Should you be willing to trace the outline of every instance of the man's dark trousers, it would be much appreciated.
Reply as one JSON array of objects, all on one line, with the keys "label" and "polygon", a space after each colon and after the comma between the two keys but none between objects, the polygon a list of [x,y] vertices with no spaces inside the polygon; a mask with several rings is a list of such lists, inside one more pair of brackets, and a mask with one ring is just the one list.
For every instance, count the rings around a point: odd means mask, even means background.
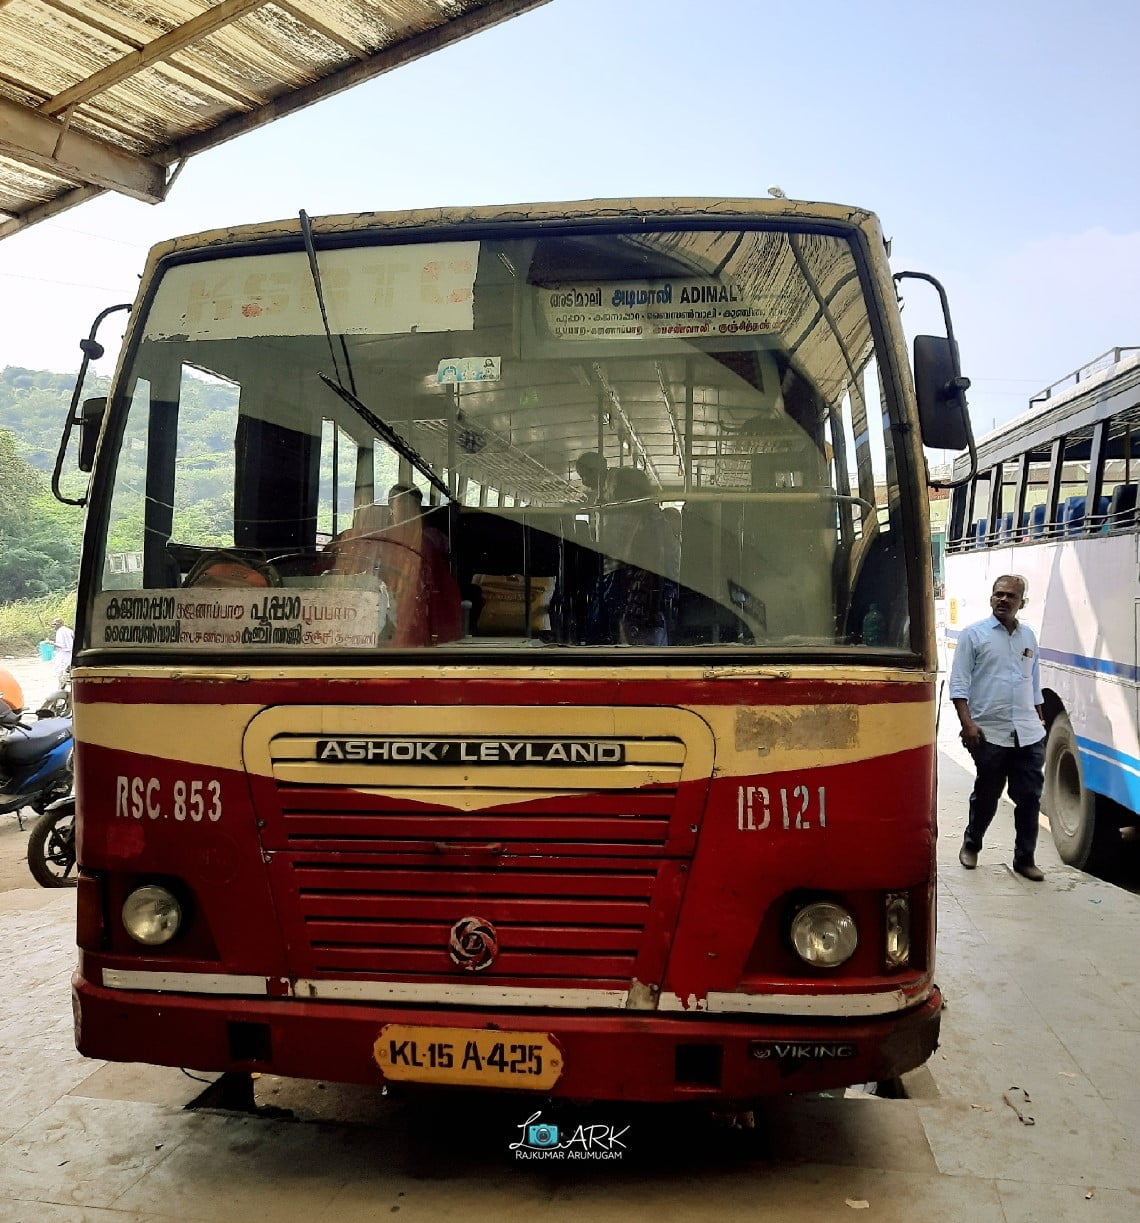
[{"label": "man's dark trousers", "polygon": [[972,754],[977,772],[974,788],[970,798],[968,823],[962,846],[976,853],[981,850],[984,836],[994,818],[1000,797],[1007,784],[1010,798],[1014,803],[1015,840],[1013,862],[1015,869],[1034,864],[1045,752],[1045,738],[1037,743],[1021,747],[1007,747],[991,744],[983,740]]}]

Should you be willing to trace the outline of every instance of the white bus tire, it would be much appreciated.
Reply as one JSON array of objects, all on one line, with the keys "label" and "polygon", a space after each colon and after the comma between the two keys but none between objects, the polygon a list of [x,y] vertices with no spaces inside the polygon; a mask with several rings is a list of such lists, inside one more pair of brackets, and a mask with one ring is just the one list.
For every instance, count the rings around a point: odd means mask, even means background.
[{"label": "white bus tire", "polygon": [[1086,868],[1095,854],[1097,838],[1097,795],[1084,786],[1076,738],[1066,713],[1058,713],[1051,724],[1046,745],[1042,805],[1049,819],[1053,839],[1062,861],[1080,869]]}]

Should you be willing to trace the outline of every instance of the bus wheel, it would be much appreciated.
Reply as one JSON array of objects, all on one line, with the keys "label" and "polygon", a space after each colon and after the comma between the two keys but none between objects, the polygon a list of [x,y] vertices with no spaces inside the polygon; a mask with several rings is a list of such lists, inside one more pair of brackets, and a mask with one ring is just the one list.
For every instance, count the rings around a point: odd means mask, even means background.
[{"label": "bus wheel", "polygon": [[1084,870],[1092,860],[1098,847],[1097,795],[1084,786],[1076,739],[1068,715],[1058,712],[1051,725],[1047,740],[1044,770],[1043,806],[1049,819],[1053,839],[1062,862]]}]

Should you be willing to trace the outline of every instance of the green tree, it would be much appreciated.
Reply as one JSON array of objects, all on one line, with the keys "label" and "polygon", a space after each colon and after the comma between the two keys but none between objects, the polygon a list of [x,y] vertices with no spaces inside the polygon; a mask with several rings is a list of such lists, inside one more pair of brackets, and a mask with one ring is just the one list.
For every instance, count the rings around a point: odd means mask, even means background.
[{"label": "green tree", "polygon": [[20,456],[15,436],[0,430],[0,603],[59,593],[73,588],[77,580],[80,544],[81,522],[77,512],[61,505],[52,497],[45,477]]}]

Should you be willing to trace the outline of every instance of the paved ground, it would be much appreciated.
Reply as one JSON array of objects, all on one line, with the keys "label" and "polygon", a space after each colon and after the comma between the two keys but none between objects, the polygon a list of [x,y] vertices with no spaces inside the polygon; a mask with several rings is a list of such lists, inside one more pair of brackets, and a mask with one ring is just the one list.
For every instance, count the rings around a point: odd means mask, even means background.
[{"label": "paved ground", "polygon": [[967,759],[952,738],[953,713],[943,727],[939,979],[948,1000],[941,1047],[924,1071],[911,1076],[907,1101],[819,1095],[780,1098],[757,1113],[755,1130],[724,1129],[705,1118],[658,1110],[587,1109],[580,1120],[629,1122],[629,1154],[619,1163],[520,1165],[506,1151],[525,1118],[514,1103],[450,1097],[415,1105],[368,1091],[266,1078],[257,1083],[258,1102],[292,1108],[298,1120],[277,1120],[182,1108],[206,1086],[176,1071],[86,1062],[72,1048],[68,997],[73,893],[17,889],[0,896],[0,1135],[0,1223],[140,1223],[159,1220],[365,1220],[395,1215],[408,1220],[674,1220],[729,1219],[834,1220],[856,1210],[873,1220],[970,1219],[972,1223],[1134,1222],[1140,1215],[1140,1099],[1140,897],[1059,865],[1046,832],[1038,855],[1048,880],[1035,886],[1008,870],[1013,820],[1004,808],[976,872],[961,871],[956,859],[970,777]]}]

